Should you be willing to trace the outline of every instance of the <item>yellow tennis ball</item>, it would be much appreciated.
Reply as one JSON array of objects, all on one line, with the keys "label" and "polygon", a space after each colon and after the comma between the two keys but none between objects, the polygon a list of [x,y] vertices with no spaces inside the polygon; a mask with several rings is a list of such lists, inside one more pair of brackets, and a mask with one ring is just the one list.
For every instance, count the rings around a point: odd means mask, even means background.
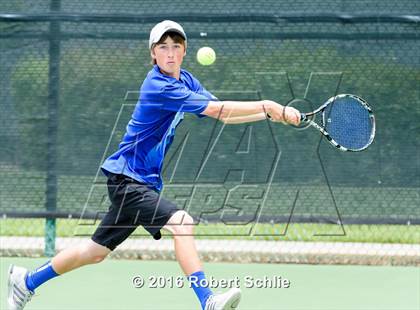
[{"label": "yellow tennis ball", "polygon": [[199,49],[197,53],[197,61],[202,65],[206,66],[210,65],[214,63],[216,59],[216,54],[214,50],[210,47],[203,47]]}]

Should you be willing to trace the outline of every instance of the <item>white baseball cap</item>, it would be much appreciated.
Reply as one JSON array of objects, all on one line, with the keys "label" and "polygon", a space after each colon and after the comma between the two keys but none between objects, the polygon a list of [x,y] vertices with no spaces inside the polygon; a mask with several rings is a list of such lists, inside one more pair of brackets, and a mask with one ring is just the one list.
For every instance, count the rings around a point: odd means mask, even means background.
[{"label": "white baseball cap", "polygon": [[165,33],[171,31],[179,33],[186,41],[187,37],[181,25],[173,21],[168,20],[164,20],[153,27],[150,33],[149,44],[149,48],[150,50],[153,44],[158,42]]}]

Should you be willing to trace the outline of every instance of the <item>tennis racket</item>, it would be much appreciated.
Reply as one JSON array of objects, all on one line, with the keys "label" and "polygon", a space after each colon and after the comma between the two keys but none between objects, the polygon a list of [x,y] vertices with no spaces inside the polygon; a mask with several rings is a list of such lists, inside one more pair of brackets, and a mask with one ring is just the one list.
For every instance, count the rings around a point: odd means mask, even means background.
[{"label": "tennis racket", "polygon": [[[349,94],[341,94],[330,98],[322,105],[317,109],[312,112],[306,113],[301,113],[301,123],[309,125],[319,130],[328,141],[332,145],[342,151],[349,151],[356,152],[364,150],[373,142],[375,135],[375,118],[371,108],[365,100],[357,96]],[[318,122],[317,118],[321,119]]]}]

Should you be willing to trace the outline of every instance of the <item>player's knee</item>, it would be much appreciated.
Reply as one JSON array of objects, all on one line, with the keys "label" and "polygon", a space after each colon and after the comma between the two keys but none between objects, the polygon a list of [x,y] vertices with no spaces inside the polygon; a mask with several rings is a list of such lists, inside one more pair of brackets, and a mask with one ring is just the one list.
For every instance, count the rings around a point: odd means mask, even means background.
[{"label": "player's knee", "polygon": [[194,221],[193,219],[187,212],[183,211],[178,211],[178,212],[174,214],[167,226],[171,232],[174,236],[191,235],[193,234],[194,230]]},{"label": "player's knee", "polygon": [[194,221],[192,217],[186,212],[184,212],[184,216],[183,219],[182,224],[193,227]]},{"label": "player's knee", "polygon": [[98,263],[102,262],[105,259],[107,255],[103,254],[96,254],[91,257],[91,263],[95,264]]},{"label": "player's knee", "polygon": [[107,256],[109,253],[109,251],[104,249],[93,246],[90,244],[83,246],[80,252],[80,255],[83,261],[87,264],[94,264],[102,262]]}]

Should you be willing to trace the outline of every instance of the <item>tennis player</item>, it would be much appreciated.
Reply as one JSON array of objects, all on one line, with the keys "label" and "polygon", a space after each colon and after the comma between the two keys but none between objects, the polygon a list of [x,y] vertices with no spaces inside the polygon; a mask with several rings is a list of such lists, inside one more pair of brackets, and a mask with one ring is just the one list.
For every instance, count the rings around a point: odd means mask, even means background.
[{"label": "tennis player", "polygon": [[239,288],[232,288],[224,293],[214,294],[209,287],[205,287],[205,274],[196,249],[193,236],[194,220],[188,213],[177,208],[175,204],[163,198],[159,194],[163,187],[161,172],[164,158],[173,140],[176,128],[182,120],[185,113],[191,113],[200,117],[211,117],[228,124],[251,122],[267,119],[269,113],[271,121],[288,123],[297,125],[300,121],[299,111],[267,100],[251,102],[227,101],[220,101],[203,87],[193,75],[181,67],[187,48],[187,37],[182,26],[175,22],[167,20],[154,26],[150,33],[149,47],[153,66],[142,84],[139,99],[118,150],[103,163],[102,170],[107,177],[108,193],[112,204],[89,242],[61,251],[51,260],[31,272],[24,268],[11,265],[9,270],[8,287],[8,303],[10,309],[23,309],[25,305],[32,297],[37,287],[49,280],[84,265],[101,262],[140,225],[144,227],[154,239],[161,239],[161,228],[169,231],[173,237],[176,257],[198,298],[202,309],[209,310],[236,309],[242,296]]}]

